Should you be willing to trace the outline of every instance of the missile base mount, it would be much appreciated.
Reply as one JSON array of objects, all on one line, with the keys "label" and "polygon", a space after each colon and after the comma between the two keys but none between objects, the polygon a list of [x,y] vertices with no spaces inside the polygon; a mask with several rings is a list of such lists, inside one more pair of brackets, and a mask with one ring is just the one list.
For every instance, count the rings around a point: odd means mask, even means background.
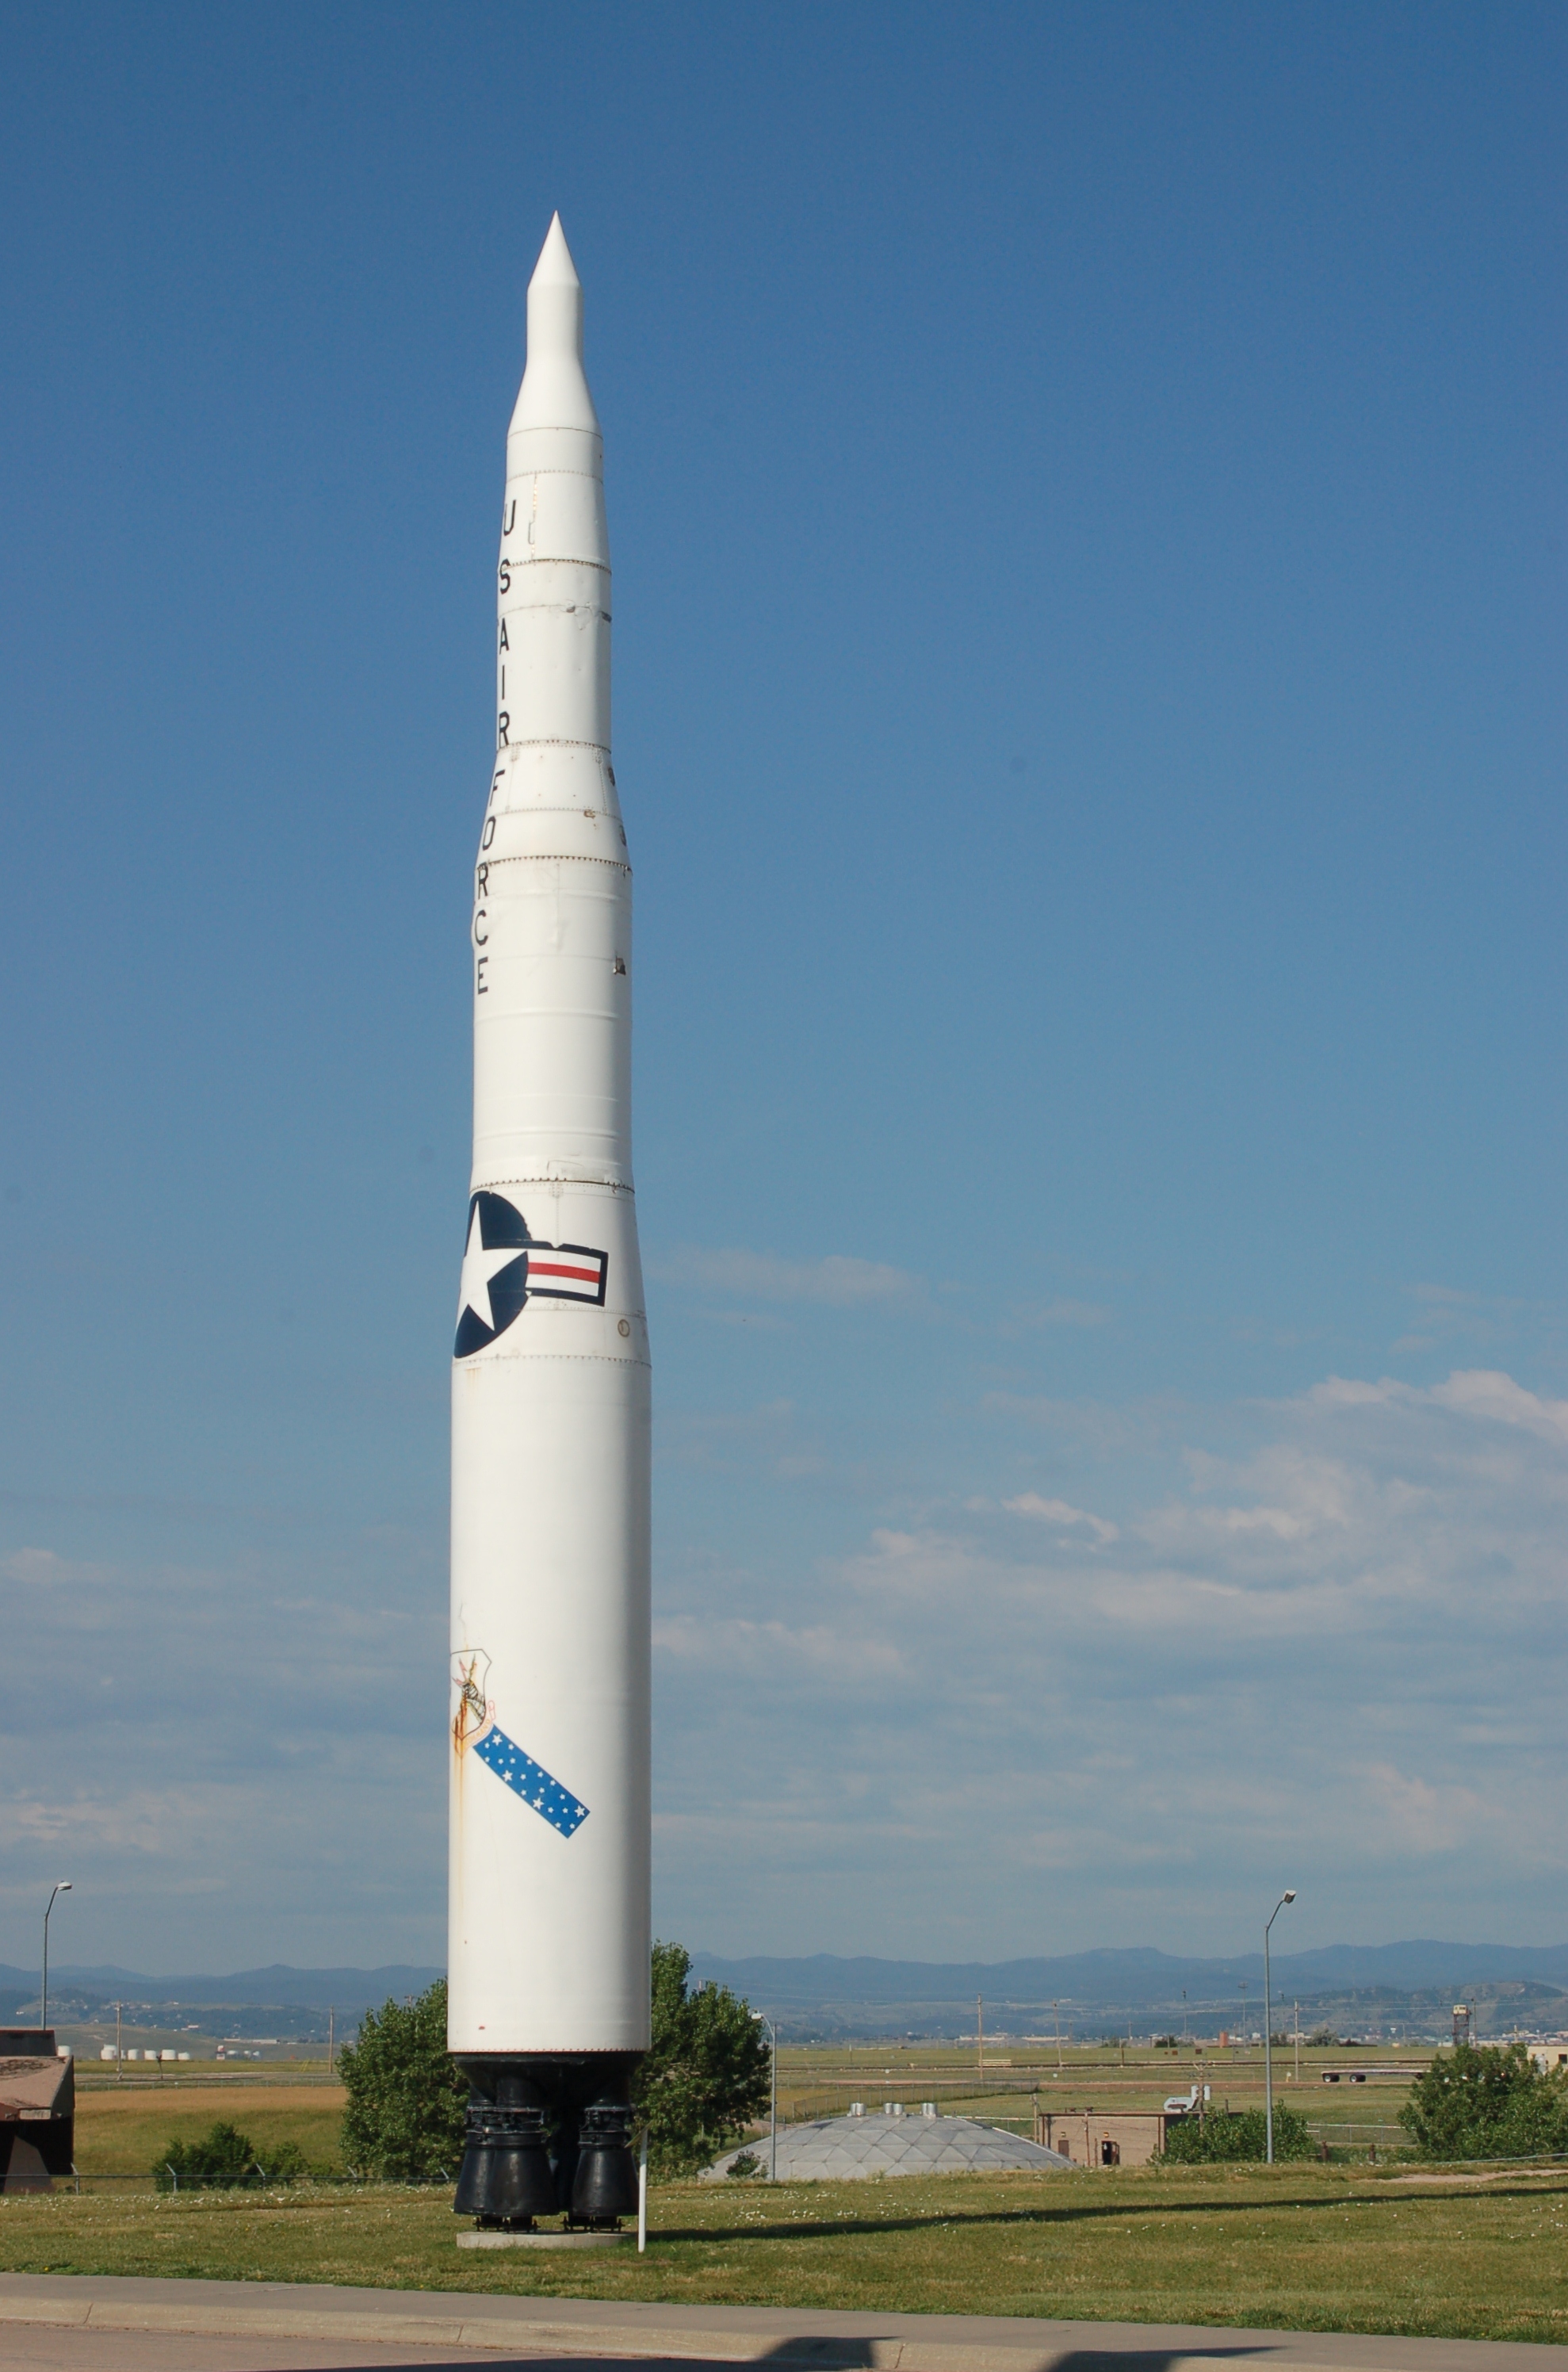
[{"label": "missile base mount", "polygon": [[613,2234],[621,2216],[637,2211],[637,2169],[630,2145],[633,2117],[630,2087],[641,2053],[594,2052],[570,2056],[524,2053],[487,2056],[455,2054],[470,2085],[463,2155],[454,2202],[455,2214],[473,2216],[481,2231],[528,2234],[538,2217],[561,2215],[567,2232]]}]

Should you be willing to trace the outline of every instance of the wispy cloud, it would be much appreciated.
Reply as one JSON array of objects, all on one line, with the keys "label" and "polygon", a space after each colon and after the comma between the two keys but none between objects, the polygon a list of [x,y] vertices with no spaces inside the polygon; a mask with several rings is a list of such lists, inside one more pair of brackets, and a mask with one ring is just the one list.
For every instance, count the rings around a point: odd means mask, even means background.
[{"label": "wispy cloud", "polygon": [[1000,1321],[997,1330],[1002,1335],[1015,1337],[1052,1328],[1098,1329],[1112,1324],[1116,1313],[1107,1306],[1074,1298],[1059,1296],[1040,1305],[1019,1308]]},{"label": "wispy cloud", "polygon": [[[1036,1872],[1051,1873],[1052,1901],[1078,1935],[1109,1933],[1123,1887],[1136,1892],[1138,1933],[1187,1934],[1181,1889],[1194,1866],[1262,1890],[1283,1868],[1333,1931],[1423,1932],[1444,1903],[1464,1901],[1470,1926],[1530,1927],[1543,1866],[1568,1861],[1541,1821],[1568,1772],[1558,1713],[1568,1681],[1561,1611],[1568,1588],[1568,1407],[1493,1371],[1460,1370],[1433,1388],[1331,1377],[1292,1401],[1212,1412],[1188,1444],[1183,1483],[1112,1519],[1047,1487],[952,1500],[924,1519],[875,1527],[859,1545],[799,1576],[786,1610],[686,1608],[659,1643],[669,1882],[679,1878],[712,1765],[742,1751],[761,1861],[748,1862],[749,1814],[738,1800],[703,1828],[706,1883],[721,1882],[748,1931],[812,1934],[824,1904],[861,1949],[937,1948],[945,1922],[958,1949],[967,1923]],[[886,1909],[905,1882],[919,1887],[918,1917]],[[854,1907],[866,1884],[879,1907],[870,1923]],[[1024,1921],[1016,1948],[1037,1948],[1041,1930]]]},{"label": "wispy cloud", "polygon": [[1111,1542],[1120,1537],[1118,1527],[1109,1521],[1080,1509],[1059,1498],[1048,1498],[1031,1491],[1003,1502],[1005,1512],[1066,1529],[1086,1528],[1100,1541]]},{"label": "wispy cloud", "polygon": [[664,1284],[708,1295],[783,1303],[816,1303],[839,1308],[907,1306],[926,1298],[925,1280],[894,1266],[837,1253],[804,1262],[737,1248],[711,1250],[688,1246],[649,1263],[649,1273]]}]

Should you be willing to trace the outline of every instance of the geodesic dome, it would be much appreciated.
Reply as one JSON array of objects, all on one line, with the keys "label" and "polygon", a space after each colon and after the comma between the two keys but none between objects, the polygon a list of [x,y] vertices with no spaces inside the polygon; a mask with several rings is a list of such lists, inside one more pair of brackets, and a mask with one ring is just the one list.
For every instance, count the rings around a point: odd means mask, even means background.
[{"label": "geodesic dome", "polygon": [[[777,2138],[777,2171],[779,2180],[858,2180],[880,2177],[1032,2170],[1045,2174],[1072,2169],[1072,2160],[1022,2137],[962,2118],[916,2113],[851,2114],[780,2128]],[[724,2179],[735,2158],[746,2150],[767,2165],[770,2142],[765,2134],[720,2158],[702,2175],[703,2180]]]}]

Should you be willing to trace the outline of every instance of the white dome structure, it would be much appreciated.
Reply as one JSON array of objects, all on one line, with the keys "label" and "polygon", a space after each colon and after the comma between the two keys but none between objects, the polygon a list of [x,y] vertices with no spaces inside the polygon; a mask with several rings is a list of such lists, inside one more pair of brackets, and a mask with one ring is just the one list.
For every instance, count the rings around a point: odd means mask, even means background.
[{"label": "white dome structure", "polygon": [[[885,2177],[1032,2170],[1042,2174],[1074,2170],[1072,2159],[1026,2139],[960,2116],[945,2117],[927,2110],[911,2113],[850,2114],[780,2128],[777,2137],[777,2176],[780,2180],[864,2180]],[[720,2157],[701,2178],[705,2180],[726,2178],[734,2160],[748,2152],[767,2166],[770,2145],[766,2135]]]}]

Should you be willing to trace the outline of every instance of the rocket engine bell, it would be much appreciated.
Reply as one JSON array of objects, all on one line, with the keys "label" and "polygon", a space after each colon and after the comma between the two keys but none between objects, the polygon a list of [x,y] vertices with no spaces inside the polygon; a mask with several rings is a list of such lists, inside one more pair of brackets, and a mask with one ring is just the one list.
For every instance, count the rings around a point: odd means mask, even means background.
[{"label": "rocket engine bell", "polygon": [[528,289],[528,362],[510,425],[498,575],[496,750],[475,866],[472,936],[474,1027],[473,1159],[452,1374],[451,1631],[448,2045],[472,2087],[456,2209],[484,2223],[525,2228],[539,2213],[599,2225],[635,2206],[629,2083],[650,2038],[650,1367],[631,1165],[631,870],[610,751],[610,569],[599,426],[582,366],[582,290],[556,215]]}]

